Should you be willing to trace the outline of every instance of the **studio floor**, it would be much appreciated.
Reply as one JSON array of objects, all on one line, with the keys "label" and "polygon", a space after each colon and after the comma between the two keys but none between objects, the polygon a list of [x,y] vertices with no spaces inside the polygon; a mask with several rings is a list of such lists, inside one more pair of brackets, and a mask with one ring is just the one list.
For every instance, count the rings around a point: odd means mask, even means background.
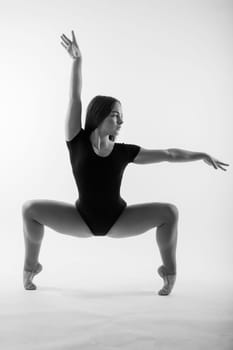
[{"label": "studio floor", "polygon": [[121,278],[117,277],[117,286],[109,282],[104,285],[93,283],[88,285],[83,281],[79,281],[79,285],[69,283],[69,278],[65,283],[60,280],[46,280],[41,273],[34,280],[38,287],[36,291],[26,291],[19,285],[15,286],[13,282],[4,284],[1,291],[0,306],[0,327],[1,349],[6,350],[46,350],[59,349],[63,350],[82,349],[109,350],[113,349],[130,350],[178,349],[195,350],[199,349],[224,350],[233,350],[233,339],[232,286],[222,281],[218,283],[211,281],[195,281],[178,278],[172,294],[168,296],[160,296],[156,293],[162,286],[162,280],[148,281],[144,280],[140,283],[136,281],[120,282]]}]

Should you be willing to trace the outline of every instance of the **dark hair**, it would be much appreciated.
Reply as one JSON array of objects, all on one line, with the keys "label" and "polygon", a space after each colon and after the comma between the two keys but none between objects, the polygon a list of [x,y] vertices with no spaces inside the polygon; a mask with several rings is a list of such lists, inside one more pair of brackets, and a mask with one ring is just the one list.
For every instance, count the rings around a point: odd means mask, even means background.
[{"label": "dark hair", "polygon": [[[120,104],[120,101],[110,96],[97,95],[90,101],[87,107],[86,115],[85,126],[84,128],[88,135],[90,135],[92,131],[96,129],[103,120],[108,116],[111,111],[114,104],[114,103],[119,102]],[[111,141],[115,141],[115,136],[111,135],[109,137]]]}]

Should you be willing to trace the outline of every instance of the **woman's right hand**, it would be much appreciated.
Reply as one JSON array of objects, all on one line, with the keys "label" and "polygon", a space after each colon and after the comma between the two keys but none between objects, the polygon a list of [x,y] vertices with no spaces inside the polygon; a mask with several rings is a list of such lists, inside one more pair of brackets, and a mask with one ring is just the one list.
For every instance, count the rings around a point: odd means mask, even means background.
[{"label": "woman's right hand", "polygon": [[72,41],[63,34],[61,37],[61,38],[63,41],[61,43],[63,46],[68,52],[73,59],[81,59],[81,52],[77,43],[74,32],[72,29]]}]

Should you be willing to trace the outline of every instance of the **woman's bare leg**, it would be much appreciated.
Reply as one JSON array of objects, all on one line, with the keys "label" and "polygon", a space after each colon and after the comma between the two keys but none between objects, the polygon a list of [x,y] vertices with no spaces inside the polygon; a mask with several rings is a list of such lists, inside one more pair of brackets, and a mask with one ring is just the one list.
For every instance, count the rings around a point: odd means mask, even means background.
[{"label": "woman's bare leg", "polygon": [[[47,200],[36,200],[26,202],[23,207],[23,221],[25,244],[24,285],[29,287],[25,289],[36,289],[32,282],[32,279],[36,273],[40,272],[41,266],[38,261],[39,254],[44,232],[44,226],[48,226],[57,232],[79,237],[91,237],[93,236],[88,227],[82,219],[74,206],[67,203]],[[141,234],[157,226],[157,241],[164,266],[163,272],[167,274],[172,274],[176,272],[176,254],[177,230],[178,210],[174,205],[167,203],[146,203],[128,206],[115,224],[108,233],[108,237],[120,238],[133,236]]]},{"label": "woman's bare leg", "polygon": [[44,226],[30,217],[26,218],[24,218],[23,223],[24,240],[25,244],[25,253],[24,270],[30,271],[35,269],[37,265],[41,245],[44,234]]},{"label": "woman's bare leg", "polygon": [[47,226],[60,233],[84,238],[93,236],[88,227],[78,213],[74,205],[67,204],[67,203],[49,200],[33,200],[31,201],[27,201],[23,206],[22,215],[23,213],[23,227],[25,246],[24,277],[24,285],[26,289],[36,289],[36,286],[32,282],[33,277],[42,270],[42,265],[39,264],[38,260],[42,241],[44,234],[44,226]]},{"label": "woman's bare leg", "polygon": [[118,220],[109,232],[108,237],[117,238],[130,237],[142,234],[155,227],[157,227],[156,238],[163,264],[158,270],[159,274],[164,280],[164,287],[159,292],[160,295],[168,295],[171,291],[175,283],[176,267],[177,228],[178,224],[178,210],[175,205],[167,203],[144,203],[142,204],[138,204],[127,206],[125,210]]},{"label": "woman's bare leg", "polygon": [[178,224],[177,220],[173,220],[173,221],[165,223],[157,228],[157,233],[156,237],[160,252],[161,257],[163,262],[163,265],[159,267],[157,271],[158,271],[159,275],[163,278],[164,283],[163,288],[157,293],[164,296],[170,294],[174,286],[176,279],[176,258],[177,236],[177,224]]},{"label": "woman's bare leg", "polygon": [[156,234],[156,238],[162,260],[168,274],[172,274],[176,273],[176,256],[177,236],[178,214],[178,210],[176,206],[169,203],[154,202],[150,203],[135,204],[127,206],[117,221],[110,230],[107,236],[113,238],[119,238],[130,237],[143,234],[153,228],[157,227]]},{"label": "woman's bare leg", "polygon": [[157,228],[156,237],[157,243],[159,248],[162,261],[168,275],[169,274],[176,274],[176,258],[177,236],[177,227],[178,223],[176,218],[176,220],[166,222],[158,227]]}]

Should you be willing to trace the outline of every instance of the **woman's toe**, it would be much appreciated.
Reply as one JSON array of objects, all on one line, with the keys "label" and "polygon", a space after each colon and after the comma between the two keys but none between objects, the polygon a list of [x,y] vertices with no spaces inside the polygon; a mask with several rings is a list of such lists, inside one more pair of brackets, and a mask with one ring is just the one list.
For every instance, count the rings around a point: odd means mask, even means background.
[{"label": "woman's toe", "polygon": [[169,293],[169,291],[167,289],[163,288],[157,293],[160,295],[168,295]]},{"label": "woman's toe", "polygon": [[37,289],[36,285],[29,281],[29,282],[25,284],[25,289],[28,290],[36,290]]}]

